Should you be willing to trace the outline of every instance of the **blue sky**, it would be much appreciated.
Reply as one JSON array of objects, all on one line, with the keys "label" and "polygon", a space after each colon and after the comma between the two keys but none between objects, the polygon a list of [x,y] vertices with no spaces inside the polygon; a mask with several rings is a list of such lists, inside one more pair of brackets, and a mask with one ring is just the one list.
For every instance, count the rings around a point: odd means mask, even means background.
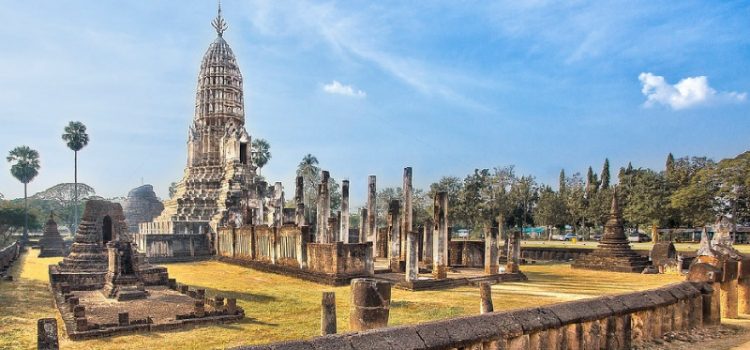
[{"label": "blue sky", "polygon": [[[291,197],[295,168],[304,154],[313,153],[335,179],[350,178],[354,204],[363,203],[368,174],[378,175],[379,187],[400,185],[403,166],[413,166],[415,185],[425,187],[444,175],[464,176],[474,169],[513,164],[520,173],[535,175],[539,181],[555,184],[559,170],[584,172],[590,164],[598,171],[607,156],[614,170],[632,161],[635,166],[662,168],[667,153],[725,158],[747,150],[750,131],[750,19],[750,2],[670,1],[436,1],[432,2],[370,1],[322,2],[224,0],[223,9],[229,28],[225,36],[238,58],[244,78],[247,128],[252,136],[268,139],[274,157],[262,171],[270,181],[283,181]],[[42,172],[30,185],[30,193],[73,179],[72,154],[59,138],[65,123],[78,119],[88,126],[92,142],[80,154],[79,179],[95,187],[104,197],[121,196],[143,181],[154,185],[159,195],[165,197],[169,183],[181,178],[186,159],[186,135],[192,117],[197,74],[202,55],[216,34],[210,24],[217,9],[214,1],[0,1],[0,152],[25,143],[41,152]],[[0,192],[9,198],[22,195],[22,185],[11,177],[6,163],[0,175]]]}]

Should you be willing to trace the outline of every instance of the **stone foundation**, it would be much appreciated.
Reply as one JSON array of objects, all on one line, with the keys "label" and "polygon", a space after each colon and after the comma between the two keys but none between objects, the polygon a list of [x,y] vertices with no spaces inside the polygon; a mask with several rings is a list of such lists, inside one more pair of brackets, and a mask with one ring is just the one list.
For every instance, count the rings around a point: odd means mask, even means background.
[{"label": "stone foundation", "polygon": [[143,253],[153,262],[171,262],[192,261],[210,258],[212,254],[211,250],[211,246],[207,235],[203,234],[133,234],[133,241],[138,244],[139,250]]},{"label": "stone foundation", "polygon": [[265,271],[287,275],[324,284],[341,285],[348,283],[353,278],[373,276],[374,272],[372,252],[373,242],[345,244],[341,242],[325,243],[309,243],[308,226],[297,227],[291,223],[278,228],[264,225],[254,226],[244,226],[239,228],[225,227],[219,229],[217,237],[217,257],[222,261]]}]

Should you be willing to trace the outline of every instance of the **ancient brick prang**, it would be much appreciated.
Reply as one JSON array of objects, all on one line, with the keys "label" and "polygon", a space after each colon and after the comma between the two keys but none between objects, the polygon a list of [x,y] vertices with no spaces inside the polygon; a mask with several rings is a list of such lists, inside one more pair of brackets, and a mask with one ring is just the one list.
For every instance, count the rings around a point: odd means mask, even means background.
[{"label": "ancient brick prang", "polygon": [[104,286],[109,264],[109,254],[106,245],[111,242],[120,242],[131,247],[133,268],[147,284],[166,284],[167,278],[166,268],[148,266],[145,256],[137,253],[137,249],[131,240],[120,204],[101,200],[89,200],[86,204],[82,219],[70,252],[58,265],[50,265],[50,281],[54,287],[65,284],[74,290],[99,289]]}]

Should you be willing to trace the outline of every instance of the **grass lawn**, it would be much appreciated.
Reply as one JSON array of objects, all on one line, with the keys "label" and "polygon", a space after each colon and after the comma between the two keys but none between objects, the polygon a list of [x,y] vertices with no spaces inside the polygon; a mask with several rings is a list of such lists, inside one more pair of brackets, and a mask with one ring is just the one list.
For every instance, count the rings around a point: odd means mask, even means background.
[{"label": "grass lawn", "polygon": [[[336,291],[338,327],[341,332],[348,330],[349,287],[335,288],[213,261],[191,263],[168,264],[169,274],[180,282],[206,289],[209,296],[217,294],[237,298],[238,304],[245,309],[247,318],[239,323],[194,328],[162,333],[148,333],[77,342],[68,341],[60,328],[62,349],[218,349],[240,345],[312,337],[319,333],[321,291]],[[573,270],[566,264],[526,265],[521,267],[530,281],[493,285],[493,300],[496,310],[533,306],[609,294],[650,288],[684,280],[680,275],[647,275]],[[32,250],[16,263],[13,274],[16,280],[12,282],[0,282],[0,349],[31,349],[36,347],[36,319],[57,315],[48,287],[47,265],[56,262],[61,258],[37,258],[38,251]],[[478,314],[479,305],[478,287],[462,287],[443,291],[410,292],[393,290],[390,325],[410,324],[462,315]]]},{"label": "grass lawn", "polygon": [[[522,242],[522,246],[533,247],[546,247],[565,248],[588,249],[595,249],[599,242],[594,241],[578,242],[574,243],[567,241],[535,241],[527,240]],[[697,243],[675,243],[676,249],[681,252],[696,252],[700,244]],[[654,242],[646,242],[644,243],[631,243],[631,248],[638,250],[652,250]],[[743,253],[750,254],[750,244],[735,244],[734,246],[739,252]]]}]

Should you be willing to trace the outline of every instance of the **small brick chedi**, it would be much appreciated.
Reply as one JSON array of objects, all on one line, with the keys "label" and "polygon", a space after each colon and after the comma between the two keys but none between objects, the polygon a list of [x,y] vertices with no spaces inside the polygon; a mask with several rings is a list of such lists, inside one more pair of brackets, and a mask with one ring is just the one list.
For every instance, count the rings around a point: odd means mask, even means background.
[{"label": "small brick chedi", "polygon": [[629,242],[624,232],[624,228],[615,190],[613,193],[612,205],[608,220],[605,225],[604,234],[597,248],[592,253],[579,257],[572,265],[573,268],[600,270],[605,270],[619,272],[628,272],[641,273],[648,264],[648,257],[642,256],[630,248]]},{"label": "small brick chedi", "polygon": [[51,212],[48,220],[44,228],[43,237],[40,239],[39,244],[40,250],[39,257],[55,257],[64,256],[65,247],[64,246],[64,241],[59,233],[57,225],[54,219],[54,214]]},{"label": "small brick chedi", "polygon": [[121,267],[126,269],[127,273],[138,275],[137,279],[141,282],[148,285],[166,285],[168,278],[166,268],[152,266],[148,264],[143,254],[139,254],[127,231],[122,208],[119,204],[101,200],[89,200],[86,204],[83,216],[69,254],[60,262],[56,265],[49,265],[50,281],[54,288],[64,284],[72,290],[94,290],[103,288],[108,279],[107,275],[110,270],[110,257],[114,254]]}]

